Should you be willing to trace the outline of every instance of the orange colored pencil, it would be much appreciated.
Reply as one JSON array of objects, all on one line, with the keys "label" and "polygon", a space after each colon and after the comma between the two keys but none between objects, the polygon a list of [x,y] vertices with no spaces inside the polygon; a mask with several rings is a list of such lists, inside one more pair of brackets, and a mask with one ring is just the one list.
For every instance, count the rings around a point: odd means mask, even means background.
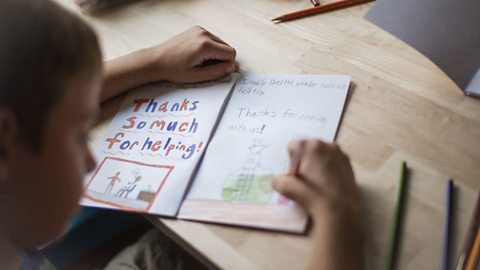
[{"label": "orange colored pencil", "polygon": [[458,258],[457,263],[455,270],[464,270],[468,259],[468,255],[470,254],[474,241],[475,241],[476,233],[479,227],[480,221],[480,189],[478,193],[473,214],[472,215],[465,240],[464,241],[464,245],[462,250]]},{"label": "orange colored pencil", "polygon": [[479,256],[480,248],[480,227],[477,231],[477,232],[474,243],[467,261],[466,270],[474,270],[477,264]]},{"label": "orange colored pencil", "polygon": [[369,2],[375,0],[341,0],[339,1],[313,7],[282,15],[276,18],[271,20],[277,22],[282,22],[291,20],[311,15],[325,12],[341,8],[364,3]]}]

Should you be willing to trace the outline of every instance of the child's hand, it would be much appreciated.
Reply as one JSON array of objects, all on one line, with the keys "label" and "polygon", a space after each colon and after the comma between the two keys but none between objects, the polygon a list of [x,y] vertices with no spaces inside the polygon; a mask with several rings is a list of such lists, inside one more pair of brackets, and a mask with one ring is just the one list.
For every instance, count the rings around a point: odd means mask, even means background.
[{"label": "child's hand", "polygon": [[[315,140],[304,141],[304,152],[301,158],[298,176],[277,176],[273,183],[274,188],[282,194],[292,199],[307,210],[313,219],[313,255],[310,260],[310,269],[362,269],[362,233],[360,221],[360,198],[359,191],[355,182],[353,172],[348,158],[336,144],[330,144]],[[289,147],[290,158],[295,157],[300,148],[300,142],[292,142]]]},{"label": "child's hand", "polygon": [[216,36],[199,26],[195,26],[187,30],[159,45],[146,50],[149,59],[152,59],[151,66],[151,70],[152,74],[159,74],[157,79],[183,83],[205,81],[216,79],[233,72],[236,68],[235,64],[236,50]]},{"label": "child's hand", "polygon": [[235,61],[236,55],[235,49],[231,47],[220,39],[203,28],[197,26],[191,28],[159,45],[149,48],[137,51],[110,61],[106,62],[104,66],[104,84],[100,99],[103,102],[129,89],[146,84],[164,80],[179,83],[189,83],[213,80],[235,71],[236,67]]},{"label": "child's hand", "polygon": [[[358,189],[355,183],[353,172],[348,158],[340,149],[336,144],[329,144],[316,140],[305,141],[304,152],[301,159],[298,177],[290,176],[281,176],[277,177],[274,183],[274,188],[281,193],[294,200],[308,211],[314,220],[318,218],[323,218],[325,211],[344,212],[353,212],[357,211],[359,203],[359,194]],[[292,142],[289,146],[289,153],[291,157],[295,156],[300,147],[300,142]]]}]

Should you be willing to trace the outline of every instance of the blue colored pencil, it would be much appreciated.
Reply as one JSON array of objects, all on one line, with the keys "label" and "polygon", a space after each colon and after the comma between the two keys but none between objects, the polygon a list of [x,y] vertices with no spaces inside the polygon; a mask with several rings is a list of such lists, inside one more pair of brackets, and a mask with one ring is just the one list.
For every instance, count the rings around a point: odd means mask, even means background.
[{"label": "blue colored pencil", "polygon": [[452,205],[453,187],[453,180],[449,179],[446,184],[445,203],[444,227],[444,240],[443,247],[442,266],[442,270],[448,270],[450,263],[449,259],[450,257],[450,242],[451,220]]}]

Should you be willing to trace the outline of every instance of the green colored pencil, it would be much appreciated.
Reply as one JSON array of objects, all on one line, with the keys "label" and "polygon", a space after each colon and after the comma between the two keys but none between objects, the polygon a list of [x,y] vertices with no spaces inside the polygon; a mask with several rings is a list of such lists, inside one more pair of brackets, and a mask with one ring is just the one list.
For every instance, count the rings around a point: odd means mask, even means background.
[{"label": "green colored pencil", "polygon": [[399,181],[397,190],[396,194],[394,210],[390,225],[389,235],[388,248],[385,259],[385,270],[391,270],[395,269],[395,265],[396,257],[398,242],[398,237],[401,220],[403,205],[405,189],[405,185],[407,173],[407,165],[405,161],[402,161]]}]

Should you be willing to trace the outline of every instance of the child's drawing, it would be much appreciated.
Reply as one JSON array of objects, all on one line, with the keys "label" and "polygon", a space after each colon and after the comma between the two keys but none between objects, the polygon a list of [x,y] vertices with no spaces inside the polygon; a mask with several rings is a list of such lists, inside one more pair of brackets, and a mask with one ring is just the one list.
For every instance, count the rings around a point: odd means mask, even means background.
[{"label": "child's drawing", "polygon": [[119,178],[120,172],[117,171],[117,172],[114,176],[108,177],[108,181],[109,179],[110,181],[105,191],[106,194],[111,194],[111,192],[116,183],[117,182],[121,182],[121,179]]},{"label": "child's drawing", "polygon": [[129,194],[133,191],[134,191],[137,186],[137,182],[139,182],[140,181],[142,177],[140,174],[140,170],[137,168],[132,171],[132,175],[134,176],[134,180],[130,182],[129,182],[119,190],[116,194],[117,197],[120,197],[127,198]]},{"label": "child's drawing", "polygon": [[262,166],[261,162],[262,152],[267,146],[258,141],[253,143],[249,148],[248,156],[240,169],[235,171],[227,176],[222,187],[222,199],[229,202],[241,202],[264,203],[268,202],[272,195],[273,190],[271,185],[273,174],[272,170]]},{"label": "child's drawing", "polygon": [[[152,204],[173,169],[173,166],[157,165],[147,164],[135,161],[126,160],[118,158],[107,157],[99,166],[90,179],[86,187],[84,198],[99,203],[116,207],[127,210],[148,210]],[[108,187],[104,190],[106,184]]]}]

